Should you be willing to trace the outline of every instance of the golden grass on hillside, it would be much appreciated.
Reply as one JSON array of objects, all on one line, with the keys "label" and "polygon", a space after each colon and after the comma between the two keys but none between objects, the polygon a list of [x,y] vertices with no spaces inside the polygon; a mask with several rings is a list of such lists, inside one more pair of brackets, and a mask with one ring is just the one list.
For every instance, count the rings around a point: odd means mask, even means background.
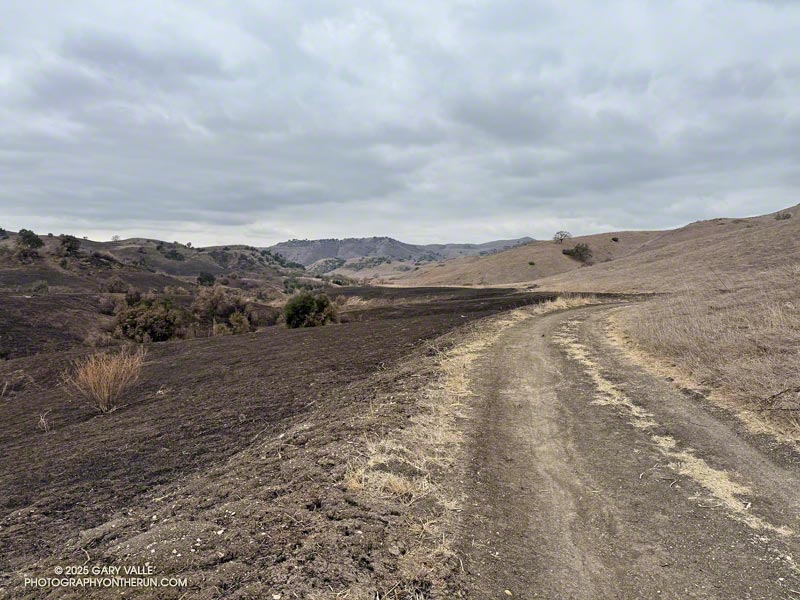
[{"label": "golden grass on hillside", "polygon": [[145,347],[140,347],[135,351],[131,351],[126,348],[116,354],[106,353],[96,353],[73,362],[72,369],[63,374],[63,380],[65,384],[72,388],[102,412],[107,412],[114,408],[116,402],[124,392],[134,385],[139,378],[146,353]]},{"label": "golden grass on hillside", "polygon": [[774,417],[773,421],[792,428],[795,434],[800,433],[800,376],[800,265],[790,265],[728,279],[713,280],[703,289],[679,293],[639,305],[621,314],[619,324],[641,349],[655,356],[665,357],[693,380],[712,388],[716,388],[738,401],[748,410]]}]

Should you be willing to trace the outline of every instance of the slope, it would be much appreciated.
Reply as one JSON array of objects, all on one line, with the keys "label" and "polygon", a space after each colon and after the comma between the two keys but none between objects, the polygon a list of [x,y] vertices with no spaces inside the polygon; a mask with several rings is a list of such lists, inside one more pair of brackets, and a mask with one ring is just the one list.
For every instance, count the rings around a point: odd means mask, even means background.
[{"label": "slope", "polygon": [[638,251],[644,244],[660,235],[659,231],[628,231],[577,237],[560,244],[550,241],[536,241],[488,256],[462,258],[445,263],[428,264],[397,282],[403,285],[494,285],[530,282],[534,280],[578,268],[582,264],[562,253],[563,249],[572,247],[577,243],[586,243],[592,248],[596,262],[611,261]]},{"label": "slope", "polygon": [[[636,251],[616,260],[539,279],[537,283],[543,288],[562,291],[667,292],[706,285],[709,281],[716,287],[733,288],[740,282],[751,279],[757,273],[800,259],[800,207],[796,206],[778,213],[745,219],[718,219],[696,223],[658,235],[640,246]],[[774,214],[789,214],[792,218],[776,219]]]}]

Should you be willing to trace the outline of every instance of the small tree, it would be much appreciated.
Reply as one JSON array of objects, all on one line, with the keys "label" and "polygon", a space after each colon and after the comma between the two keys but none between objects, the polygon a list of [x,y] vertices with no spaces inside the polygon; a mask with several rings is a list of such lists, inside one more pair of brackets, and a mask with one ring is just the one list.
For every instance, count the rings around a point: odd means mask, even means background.
[{"label": "small tree", "polygon": [[557,243],[562,244],[564,240],[572,238],[572,234],[570,232],[562,230],[555,233],[552,239]]},{"label": "small tree", "polygon": [[17,240],[17,245],[23,248],[30,250],[41,248],[44,244],[41,238],[32,231],[27,229],[19,229]]},{"label": "small tree", "polygon": [[81,242],[77,237],[63,234],[59,236],[60,242],[60,251],[63,256],[76,256],[80,248]]},{"label": "small tree", "polygon": [[334,306],[326,294],[314,295],[308,292],[302,292],[295,295],[287,301],[284,311],[287,327],[292,328],[321,326],[331,321],[336,321],[337,316]]},{"label": "small tree", "polygon": [[215,283],[215,277],[213,274],[206,272],[202,272],[198,275],[197,280],[198,284],[202,286],[209,287],[213,286]]},{"label": "small tree", "polygon": [[9,237],[7,232],[4,228],[0,227],[0,240],[3,240],[8,238]]},{"label": "small tree", "polygon": [[117,234],[116,234],[112,236],[111,240],[115,242],[116,242],[120,241],[121,237]]}]

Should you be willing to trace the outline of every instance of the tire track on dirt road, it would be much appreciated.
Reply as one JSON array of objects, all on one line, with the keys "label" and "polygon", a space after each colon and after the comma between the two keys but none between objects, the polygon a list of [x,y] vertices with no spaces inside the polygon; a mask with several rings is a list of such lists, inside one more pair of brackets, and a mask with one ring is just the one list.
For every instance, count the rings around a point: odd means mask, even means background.
[{"label": "tire track on dirt road", "polygon": [[470,375],[475,398],[474,417],[468,425],[469,465],[465,506],[459,540],[471,598],[726,598],[749,599],[800,598],[800,573],[792,557],[800,557],[800,467],[792,453],[778,454],[765,440],[746,433],[732,417],[703,400],[694,399],[634,363],[610,341],[606,329],[609,312],[623,309],[605,304],[527,319],[507,329],[475,363]]}]

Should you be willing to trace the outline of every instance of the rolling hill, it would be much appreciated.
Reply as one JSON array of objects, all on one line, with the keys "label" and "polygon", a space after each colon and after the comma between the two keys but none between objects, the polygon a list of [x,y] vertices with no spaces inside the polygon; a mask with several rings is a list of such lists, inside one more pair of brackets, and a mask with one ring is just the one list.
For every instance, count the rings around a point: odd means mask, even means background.
[{"label": "rolling hill", "polygon": [[[721,277],[736,277],[749,272],[800,258],[800,207],[796,206],[776,213],[748,218],[723,218],[696,222],[673,230],[661,231],[623,231],[577,237],[560,244],[550,241],[539,241],[484,257],[472,257],[431,265],[427,265],[392,282],[401,285],[478,285],[535,284],[544,289],[571,291],[624,292],[663,292],[681,289],[687,285]],[[593,252],[592,265],[586,265],[562,253],[562,249],[572,247],[578,243],[587,243]],[[780,220],[776,215],[790,215]]]},{"label": "rolling hill", "polygon": [[339,259],[348,260],[369,257],[378,257],[395,260],[422,261],[445,260],[462,256],[469,256],[493,253],[532,241],[532,237],[509,240],[499,240],[478,244],[440,244],[418,245],[405,243],[389,237],[362,238],[303,240],[294,239],[271,246],[269,250],[280,254],[290,260],[308,266],[325,259]]}]

